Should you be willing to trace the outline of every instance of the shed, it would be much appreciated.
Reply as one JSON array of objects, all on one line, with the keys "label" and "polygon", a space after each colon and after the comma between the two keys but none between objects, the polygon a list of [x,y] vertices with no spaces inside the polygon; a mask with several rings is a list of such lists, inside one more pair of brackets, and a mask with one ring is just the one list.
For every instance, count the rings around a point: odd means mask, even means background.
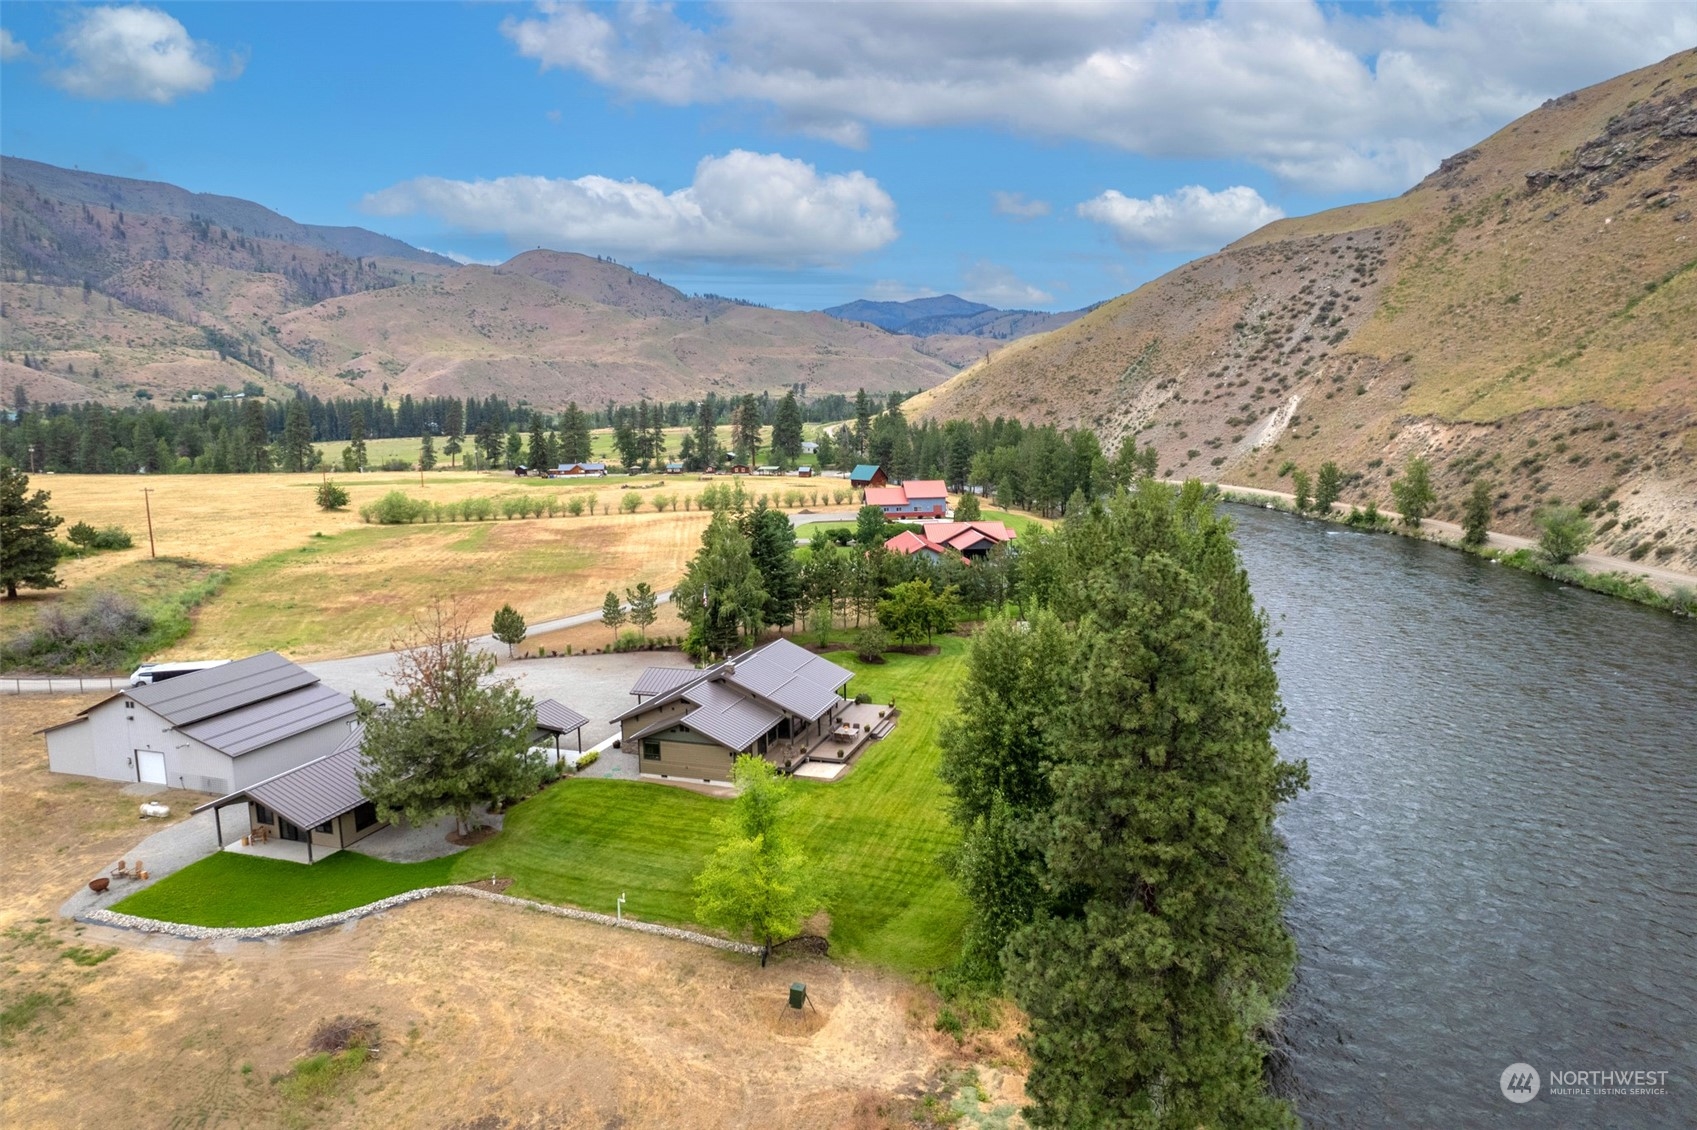
[{"label": "shed", "polygon": [[885,487],[888,483],[888,476],[880,465],[867,465],[863,464],[855,467],[850,474],[850,480],[852,485],[859,488],[876,487]]}]

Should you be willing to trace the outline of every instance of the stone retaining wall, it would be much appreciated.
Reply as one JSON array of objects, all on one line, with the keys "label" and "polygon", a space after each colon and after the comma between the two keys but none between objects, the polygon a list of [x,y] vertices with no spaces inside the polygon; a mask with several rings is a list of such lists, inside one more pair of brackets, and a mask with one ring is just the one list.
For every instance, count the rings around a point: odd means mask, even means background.
[{"label": "stone retaining wall", "polygon": [[731,952],[760,954],[760,946],[718,938],[687,930],[534,901],[460,885],[449,885],[417,889],[344,911],[300,921],[265,926],[220,928],[173,923],[96,908],[76,917],[77,922],[172,936],[188,940],[258,940],[287,937],[332,927],[436,895],[460,895],[568,918],[676,939]]}]

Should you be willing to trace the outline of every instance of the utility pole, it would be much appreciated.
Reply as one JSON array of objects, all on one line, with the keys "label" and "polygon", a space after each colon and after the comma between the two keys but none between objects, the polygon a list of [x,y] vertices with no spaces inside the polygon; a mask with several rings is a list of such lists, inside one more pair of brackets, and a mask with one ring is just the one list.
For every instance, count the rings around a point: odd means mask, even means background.
[{"label": "utility pole", "polygon": [[151,521],[150,495],[154,488],[141,488],[144,495],[144,504],[146,508],[148,532],[150,545],[150,557],[156,557],[156,552],[153,529]]}]

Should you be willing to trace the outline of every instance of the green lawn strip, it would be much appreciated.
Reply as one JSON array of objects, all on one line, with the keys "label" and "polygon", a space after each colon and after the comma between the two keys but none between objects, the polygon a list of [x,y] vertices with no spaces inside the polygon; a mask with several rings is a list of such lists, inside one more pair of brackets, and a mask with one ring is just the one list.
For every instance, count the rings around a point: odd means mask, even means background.
[{"label": "green lawn strip", "polygon": [[112,906],[117,912],[166,921],[211,927],[248,927],[298,921],[361,906],[405,891],[447,883],[452,858],[406,864],[391,863],[349,851],[340,851],[311,866],[221,851],[161,880]]},{"label": "green lawn strip", "polygon": [[[667,785],[598,779],[567,779],[509,810],[501,836],[450,858],[425,864],[388,864],[344,851],[313,867],[223,853],[157,883],[115,907],[125,912],[200,925],[259,925],[306,918],[365,903],[414,887],[503,875],[515,879],[508,894],[610,913],[623,893],[630,917],[672,925],[693,925],[693,878],[718,842],[712,823],[729,802]],[[868,693],[876,702],[896,699],[902,717],[890,736],[869,748],[841,782],[796,781],[796,833],[817,864],[830,900],[833,953],[913,973],[946,965],[957,948],[967,906],[941,864],[954,839],[937,770],[936,727],[953,706],[955,685],[962,674],[966,640],[942,637],[940,657],[890,656],[884,665],[866,665],[839,651],[830,658],[857,672],[849,690]]]}]

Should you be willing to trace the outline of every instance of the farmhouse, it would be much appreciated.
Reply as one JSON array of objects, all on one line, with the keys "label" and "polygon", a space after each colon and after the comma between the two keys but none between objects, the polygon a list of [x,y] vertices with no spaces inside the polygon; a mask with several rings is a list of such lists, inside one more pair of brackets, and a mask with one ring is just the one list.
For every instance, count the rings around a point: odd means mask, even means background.
[{"label": "farmhouse", "polygon": [[914,480],[895,487],[867,487],[864,492],[864,504],[880,506],[887,518],[899,520],[906,519],[943,519],[948,511],[947,489],[943,482],[934,480]]},{"label": "farmhouse", "polygon": [[334,752],[348,733],[347,724],[355,712],[351,699],[275,652],[268,652],[152,685],[131,687],[79,712],[79,717],[44,730],[52,771],[116,780],[151,783],[217,794],[247,787]]},{"label": "farmhouse", "polygon": [[969,522],[932,522],[925,525],[922,532],[905,531],[885,541],[886,549],[902,555],[923,554],[933,561],[952,553],[968,558],[984,557],[997,545],[1012,542],[1016,533],[1001,521],[974,521]]},{"label": "farmhouse", "polygon": [[663,470],[667,474],[682,474],[685,469],[684,463],[677,461],[667,461]]},{"label": "farmhouse", "polygon": [[819,445],[814,441],[803,441],[801,444],[801,453],[807,455],[813,455],[817,453]]},{"label": "farmhouse", "polygon": [[645,671],[631,690],[640,703],[613,720],[621,726],[621,748],[639,755],[639,771],[645,776],[729,783],[735,757],[746,752],[762,756],[786,772],[793,772],[809,760],[807,755],[829,741],[849,703],[840,693],[853,673],[781,637],[738,657],[700,670],[656,668]]},{"label": "farmhouse", "polygon": [[862,464],[855,467],[850,474],[851,485],[858,488],[883,487],[888,484],[888,478],[881,465],[866,465]]},{"label": "farmhouse", "polygon": [[[231,846],[255,854],[310,864],[358,841],[386,826],[358,786],[362,763],[363,726],[354,725],[333,752],[196,807],[194,813],[212,810],[219,849]],[[236,804],[245,805],[245,819],[233,819],[222,811]]]},{"label": "farmhouse", "polygon": [[548,473],[548,477],[569,477],[586,476],[605,477],[607,473],[606,463],[602,462],[574,462],[559,464],[555,469]]}]

